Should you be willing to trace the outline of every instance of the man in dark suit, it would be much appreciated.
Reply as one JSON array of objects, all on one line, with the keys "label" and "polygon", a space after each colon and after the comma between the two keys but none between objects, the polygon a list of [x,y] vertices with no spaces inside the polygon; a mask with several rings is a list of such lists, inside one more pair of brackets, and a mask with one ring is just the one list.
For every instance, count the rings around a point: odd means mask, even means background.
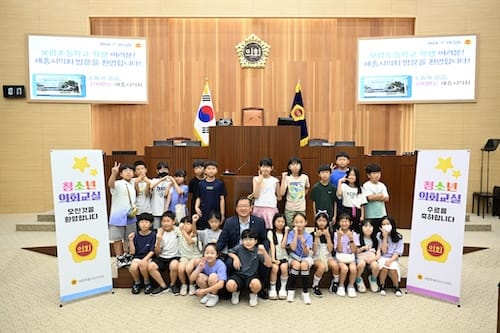
[{"label": "man in dark suit", "polygon": [[[226,248],[230,249],[239,244],[241,239],[241,234],[244,230],[248,229],[256,231],[258,235],[258,244],[262,244],[269,253],[269,242],[267,238],[267,233],[264,220],[262,218],[251,215],[252,209],[252,201],[246,197],[243,197],[238,199],[235,206],[236,213],[237,215],[230,217],[225,220],[222,232],[219,237],[217,243],[217,247],[220,252]],[[259,269],[260,278],[264,287],[258,295],[262,298],[267,298],[267,293],[266,289],[269,287],[270,269],[262,265]],[[233,270],[234,270],[231,258],[227,257],[225,260],[228,272],[228,277]]]}]

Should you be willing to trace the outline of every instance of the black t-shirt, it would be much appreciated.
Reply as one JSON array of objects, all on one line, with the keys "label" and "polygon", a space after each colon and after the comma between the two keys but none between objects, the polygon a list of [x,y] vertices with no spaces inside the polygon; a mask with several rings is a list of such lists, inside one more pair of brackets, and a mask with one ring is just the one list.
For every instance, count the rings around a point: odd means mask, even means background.
[{"label": "black t-shirt", "polygon": [[193,215],[195,213],[195,209],[194,211],[195,205],[196,197],[198,185],[199,183],[202,179],[196,178],[198,177],[193,177],[189,182],[188,188],[188,192],[192,195],[191,198],[191,204],[190,211]]}]

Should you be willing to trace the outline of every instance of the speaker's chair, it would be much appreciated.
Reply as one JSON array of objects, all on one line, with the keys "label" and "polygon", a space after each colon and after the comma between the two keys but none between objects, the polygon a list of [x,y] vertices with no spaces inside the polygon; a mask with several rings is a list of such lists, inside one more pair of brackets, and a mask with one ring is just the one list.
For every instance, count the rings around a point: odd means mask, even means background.
[{"label": "speaker's chair", "polygon": [[260,107],[246,107],[242,108],[242,125],[245,126],[262,126],[264,122],[263,117],[263,113],[264,109]]}]

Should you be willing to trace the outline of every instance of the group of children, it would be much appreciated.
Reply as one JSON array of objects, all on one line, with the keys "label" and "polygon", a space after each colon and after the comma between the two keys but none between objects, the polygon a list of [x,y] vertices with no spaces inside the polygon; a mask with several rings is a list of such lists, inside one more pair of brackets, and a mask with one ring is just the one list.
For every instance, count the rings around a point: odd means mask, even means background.
[{"label": "group of children", "polygon": [[[400,274],[398,260],[403,252],[403,237],[397,232],[394,220],[386,215],[385,203],[389,198],[386,186],[380,182],[381,167],[373,163],[365,168],[369,180],[361,186],[359,169],[349,166],[349,156],[345,153],[338,153],[335,165],[321,165],[318,170],[319,180],[311,189],[310,197],[315,215],[315,223],[313,232],[307,232],[306,197],[311,187],[308,176],[302,172],[302,161],[297,156],[290,159],[280,181],[272,175],[273,167],[270,157],[260,160],[258,176],[253,177],[253,191],[249,196],[252,214],[260,218],[268,231],[266,247],[252,228],[240,227],[239,244],[220,253],[217,243],[224,223],[225,190],[223,182],[216,178],[217,162],[194,161],[193,168],[195,177],[185,186],[186,171],[179,168],[171,178],[166,162],[157,163],[157,178],[148,179],[145,162],[137,161],[134,166],[115,164],[108,182],[112,196],[110,219],[110,235],[119,268],[127,266],[134,281],[131,292],[138,295],[141,291],[156,296],[170,291],[175,295],[197,295],[204,306],[213,307],[218,303],[220,295],[227,295],[233,304],[239,303],[240,290],[249,289],[249,306],[256,306],[258,293],[269,287],[269,299],[285,299],[289,302],[294,302],[296,281],[300,280],[302,287],[302,298],[305,304],[311,304],[309,275],[314,265],[311,293],[318,298],[323,296],[319,284],[325,272],[331,271],[330,292],[339,296],[356,297],[356,292],[366,292],[362,274],[367,271],[370,290],[386,296],[385,281],[389,274],[397,297],[402,295],[399,285]],[[261,266],[269,267],[268,287],[263,281]],[[283,214],[278,211],[277,204],[284,197],[286,201]],[[191,197],[192,216],[187,207],[188,193]],[[168,270],[168,285],[161,273]],[[228,268],[226,258],[231,259]]]}]

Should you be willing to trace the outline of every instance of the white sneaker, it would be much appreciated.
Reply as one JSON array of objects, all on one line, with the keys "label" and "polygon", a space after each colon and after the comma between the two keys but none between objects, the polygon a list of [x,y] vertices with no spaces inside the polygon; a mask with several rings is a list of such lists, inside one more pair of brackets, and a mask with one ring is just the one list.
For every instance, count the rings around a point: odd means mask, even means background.
[{"label": "white sneaker", "polygon": [[189,287],[189,295],[191,295],[191,296],[196,294],[196,288],[194,284],[190,284]]},{"label": "white sneaker", "polygon": [[[367,292],[366,291],[366,287],[362,278],[360,277],[356,279],[356,284],[358,292],[363,293]],[[358,280],[359,278],[359,282]]]},{"label": "white sneaker", "polygon": [[287,298],[286,298],[288,302],[293,302],[295,297],[295,290],[288,290],[287,294]]},{"label": "white sneaker", "polygon": [[255,307],[258,303],[258,297],[256,293],[250,293],[249,296],[249,304],[251,307]]},{"label": "white sneaker", "polygon": [[210,297],[210,294],[206,294],[200,299],[200,303],[202,304],[206,304]]},{"label": "white sneaker", "polygon": [[372,275],[370,275],[369,278],[369,282],[371,291],[375,293],[378,292],[378,288],[377,278],[376,278]]},{"label": "white sneaker", "polygon": [[182,284],[180,290],[180,295],[183,296],[187,295],[188,291],[188,287],[187,284]]},{"label": "white sneaker", "polygon": [[347,290],[347,294],[349,298],[350,297],[353,298],[357,296],[355,288],[352,286],[348,286]]},{"label": "white sneaker", "polygon": [[382,296],[386,296],[386,292],[385,288],[381,287],[379,289],[381,297]]},{"label": "white sneaker", "polygon": [[240,292],[238,291],[234,292],[233,291],[231,298],[231,303],[235,305],[239,303],[239,298]]},{"label": "white sneaker", "polygon": [[269,299],[273,300],[277,300],[278,299],[278,295],[276,290],[274,289],[270,289],[269,292]]},{"label": "white sneaker", "polygon": [[309,305],[311,304],[311,299],[309,293],[309,292],[304,293],[303,291],[302,293],[302,297],[304,304]]},{"label": "white sneaker", "polygon": [[287,298],[287,291],[284,289],[280,289],[278,293],[278,298],[281,300],[283,300]]},{"label": "white sneaker", "polygon": [[345,292],[345,287],[343,286],[339,286],[336,293],[337,295],[338,296],[345,297],[346,293]]},{"label": "white sneaker", "polygon": [[219,296],[217,295],[212,294],[208,294],[209,296],[209,298],[207,302],[206,303],[206,307],[213,307],[217,304],[219,300]]}]

